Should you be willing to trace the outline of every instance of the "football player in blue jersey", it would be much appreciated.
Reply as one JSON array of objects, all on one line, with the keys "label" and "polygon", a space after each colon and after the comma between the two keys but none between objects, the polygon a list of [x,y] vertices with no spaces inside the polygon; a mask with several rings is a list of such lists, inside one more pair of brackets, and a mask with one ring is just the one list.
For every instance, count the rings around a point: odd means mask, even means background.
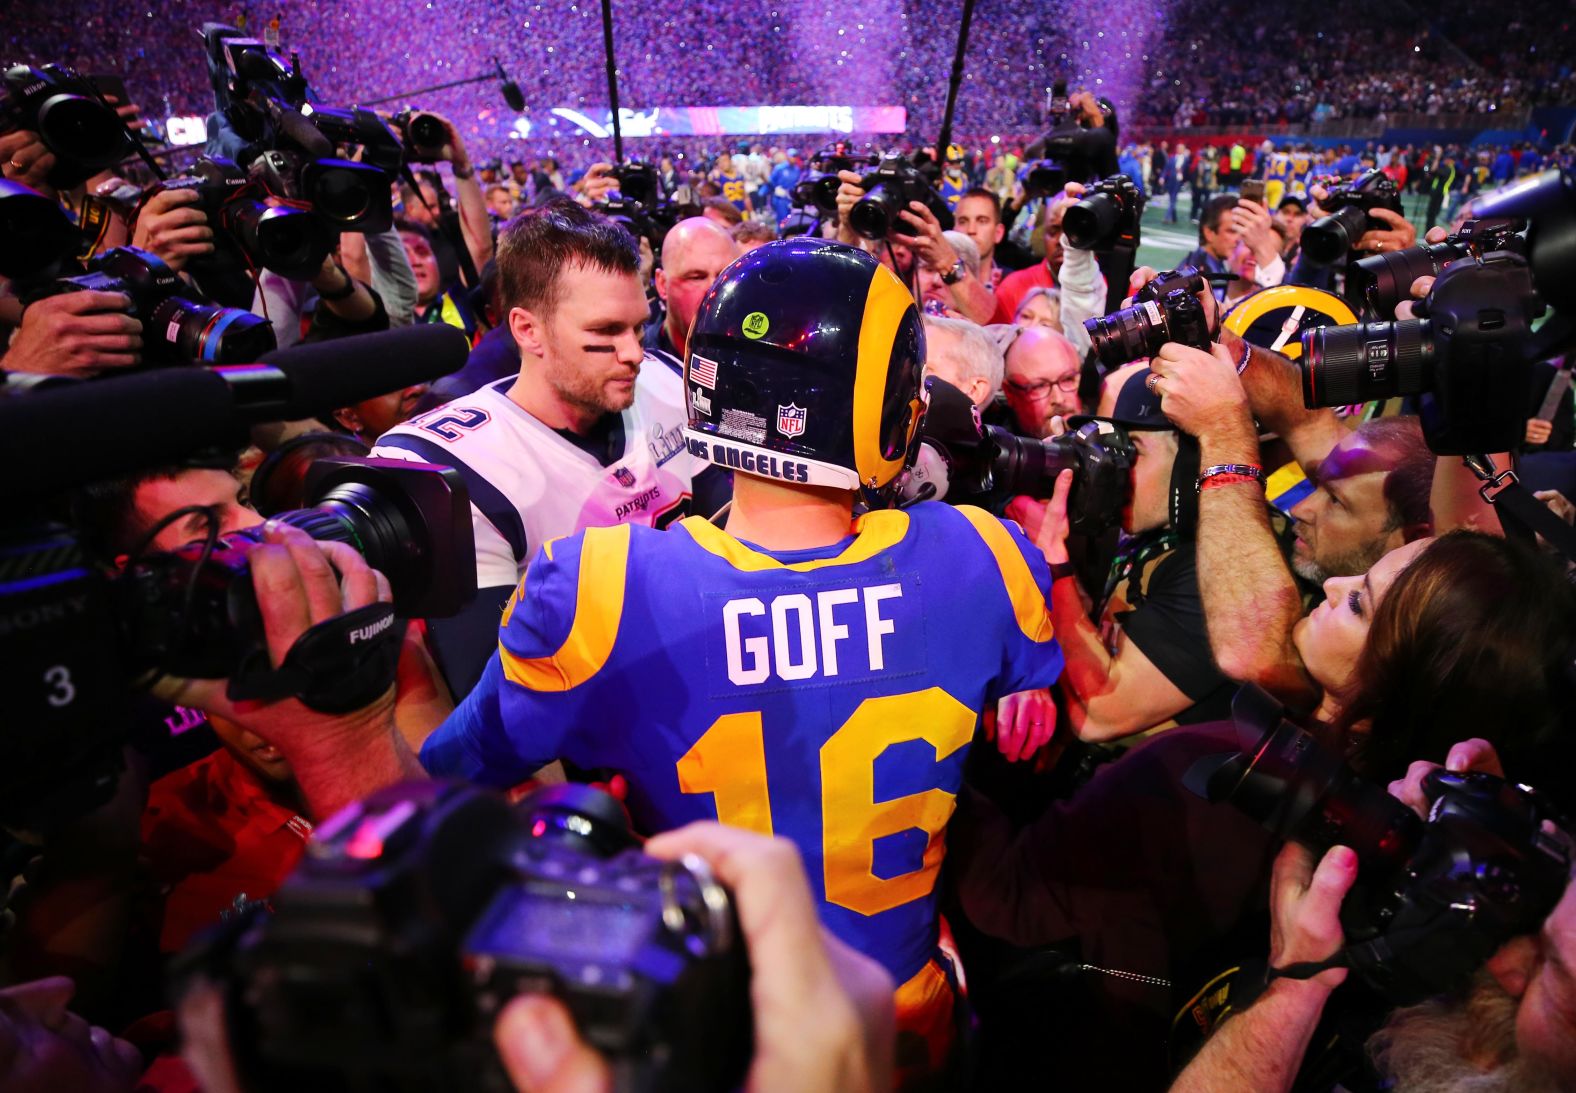
[{"label": "football player in blue jersey", "polygon": [[[420,769],[379,710],[361,711],[325,732],[297,702],[277,703],[257,731],[289,756],[307,798],[325,811],[416,771],[510,787],[555,758],[624,774],[635,823],[650,833],[705,819],[788,838],[799,847],[823,924],[846,943],[881,963],[898,983],[899,1067],[909,1077],[935,1072],[946,1063],[954,1036],[954,979],[938,949],[937,878],[965,758],[986,711],[1002,697],[1052,684],[1063,666],[1046,603],[1052,574],[1022,531],[977,509],[926,502],[903,509],[885,507],[915,449],[923,406],[924,335],[914,300],[896,276],[858,249],[801,237],[761,246],[730,265],[706,296],[691,332],[685,366],[689,452],[737,473],[727,531],[697,517],[662,530],[624,525],[589,529],[543,546],[504,611],[497,650],[476,689],[421,748]],[[270,592],[265,612],[316,621],[337,609],[274,575],[274,564],[327,569],[313,545],[273,528],[257,572]],[[346,586],[368,596],[369,577]]]},{"label": "football player in blue jersey", "polygon": [[898,984],[899,1023],[914,1053],[899,1063],[909,1074],[942,1064],[952,1036],[953,987],[937,948],[936,882],[967,749],[997,698],[1054,682],[1063,664],[1045,603],[1051,575],[1020,530],[979,510],[927,503],[900,510],[884,507],[913,451],[922,414],[923,329],[911,295],[895,275],[855,248],[801,238],[767,244],[730,265],[704,299],[690,336],[685,372],[691,453],[737,472],[727,531],[694,517],[663,531],[625,526],[590,530],[547,544],[504,612],[498,651],[473,694],[421,749],[428,771],[508,787],[555,758],[625,774],[634,820],[649,831],[707,818],[789,838],[800,847],[827,928],[884,965]]}]

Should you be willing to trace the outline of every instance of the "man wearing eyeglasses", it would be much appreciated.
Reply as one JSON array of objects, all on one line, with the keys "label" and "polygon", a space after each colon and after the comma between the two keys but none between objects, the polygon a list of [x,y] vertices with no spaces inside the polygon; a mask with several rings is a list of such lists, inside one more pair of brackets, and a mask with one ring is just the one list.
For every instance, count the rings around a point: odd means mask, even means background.
[{"label": "man wearing eyeglasses", "polygon": [[1020,332],[1006,353],[1004,392],[1018,432],[1024,435],[1042,439],[1051,435],[1051,419],[1085,412],[1079,398],[1081,356],[1071,341],[1059,332],[1041,327],[1029,327]]}]

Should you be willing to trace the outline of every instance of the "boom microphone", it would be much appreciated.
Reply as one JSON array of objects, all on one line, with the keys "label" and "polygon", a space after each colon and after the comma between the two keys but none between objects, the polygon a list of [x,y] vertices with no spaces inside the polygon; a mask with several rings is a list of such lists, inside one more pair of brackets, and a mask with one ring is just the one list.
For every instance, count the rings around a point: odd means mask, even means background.
[{"label": "boom microphone", "polygon": [[249,425],[312,417],[417,383],[435,380],[463,366],[469,345],[461,331],[441,324],[409,327],[280,350],[267,354],[263,363],[210,369],[166,368],[47,389],[0,400],[0,503],[39,501],[76,486],[174,462],[206,447],[243,445]]}]

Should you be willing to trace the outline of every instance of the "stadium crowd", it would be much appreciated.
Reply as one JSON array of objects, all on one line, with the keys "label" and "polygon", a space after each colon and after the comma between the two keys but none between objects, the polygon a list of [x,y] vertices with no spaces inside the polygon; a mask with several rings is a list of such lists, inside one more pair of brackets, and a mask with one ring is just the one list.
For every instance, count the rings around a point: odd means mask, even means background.
[{"label": "stadium crowd", "polygon": [[[82,0],[71,23],[31,5],[5,26],[12,62],[68,62],[91,78],[13,70],[0,88],[0,495],[11,509],[0,576],[8,717],[0,733],[0,1090],[243,1091],[289,1088],[914,1090],[977,1089],[1557,1091],[1576,1085],[1576,438],[1573,147],[1554,136],[1330,141],[1264,134],[1291,123],[1576,105],[1566,4],[1534,0],[1507,21],[1481,0],[1391,10],[1176,0],[1164,14],[1118,2],[1093,32],[1060,6],[981,0],[953,144],[933,141],[953,41],[933,5],[770,6],[725,35],[713,4],[618,10],[623,93],[631,103],[902,102],[908,134],[665,138],[632,144],[642,162],[612,163],[607,142],[509,133],[495,82],[434,93],[406,117],[333,111],[411,81],[487,73],[497,53],[533,108],[603,101],[595,6],[291,2],[277,27],[239,27],[224,6],[137,12]],[[170,179],[150,169],[160,116],[208,113],[209,142]],[[1139,264],[1145,229],[1196,245],[1172,271]],[[235,43],[265,28],[288,48],[274,58]],[[293,45],[321,101],[305,105],[287,59]],[[71,125],[39,104],[77,93]]]}]

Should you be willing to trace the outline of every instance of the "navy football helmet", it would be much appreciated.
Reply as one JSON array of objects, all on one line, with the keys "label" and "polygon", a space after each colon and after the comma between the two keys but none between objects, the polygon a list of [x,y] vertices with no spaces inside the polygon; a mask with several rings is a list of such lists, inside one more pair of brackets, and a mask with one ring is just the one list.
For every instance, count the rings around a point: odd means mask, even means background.
[{"label": "navy football helmet", "polygon": [[911,293],[891,271],[857,248],[799,236],[759,246],[724,269],[703,300],[689,336],[685,366],[689,446],[695,455],[738,471],[787,482],[866,490],[880,500],[913,456],[923,409],[920,384],[924,358],[924,331]]}]

